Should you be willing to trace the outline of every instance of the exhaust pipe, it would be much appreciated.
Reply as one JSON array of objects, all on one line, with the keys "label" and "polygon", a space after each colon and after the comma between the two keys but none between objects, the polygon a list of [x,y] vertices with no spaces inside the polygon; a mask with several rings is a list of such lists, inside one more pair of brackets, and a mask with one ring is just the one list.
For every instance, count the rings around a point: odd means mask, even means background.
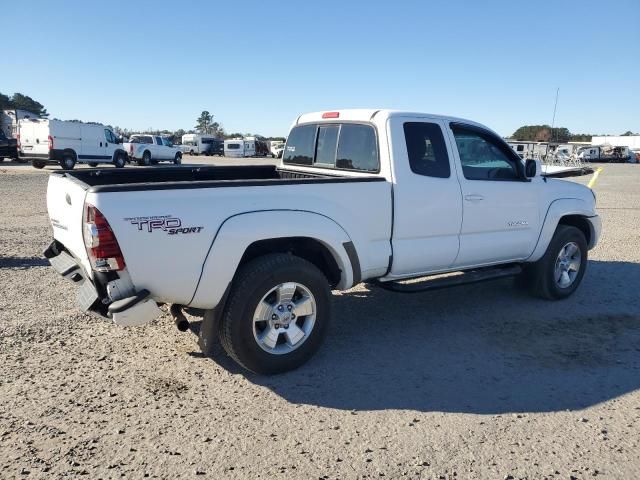
[{"label": "exhaust pipe", "polygon": [[172,304],[170,308],[170,313],[175,323],[178,330],[184,332],[188,330],[190,325],[183,312],[182,311],[182,305],[176,304]]}]

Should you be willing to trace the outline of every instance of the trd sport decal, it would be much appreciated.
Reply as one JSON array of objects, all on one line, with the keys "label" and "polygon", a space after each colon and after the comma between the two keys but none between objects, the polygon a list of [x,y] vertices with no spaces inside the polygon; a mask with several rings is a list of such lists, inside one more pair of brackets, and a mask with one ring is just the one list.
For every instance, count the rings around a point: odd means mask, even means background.
[{"label": "trd sport decal", "polygon": [[203,230],[204,226],[190,227],[183,227],[181,219],[168,215],[160,216],[138,217],[123,218],[126,221],[137,226],[137,230],[151,233],[155,231],[163,231],[169,235],[184,234],[199,233]]}]

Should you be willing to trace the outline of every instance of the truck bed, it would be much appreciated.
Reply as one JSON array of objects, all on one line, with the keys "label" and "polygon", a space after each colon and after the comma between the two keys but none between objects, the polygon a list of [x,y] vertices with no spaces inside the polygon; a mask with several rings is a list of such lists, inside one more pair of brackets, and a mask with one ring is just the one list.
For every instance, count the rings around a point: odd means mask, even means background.
[{"label": "truck bed", "polygon": [[237,186],[261,186],[283,184],[361,182],[384,181],[384,177],[374,176],[340,176],[333,174],[321,175],[277,168],[271,164],[264,166],[233,166],[173,167],[126,169],[102,169],[69,171],[51,173],[69,179],[91,192],[111,192],[224,187]]}]

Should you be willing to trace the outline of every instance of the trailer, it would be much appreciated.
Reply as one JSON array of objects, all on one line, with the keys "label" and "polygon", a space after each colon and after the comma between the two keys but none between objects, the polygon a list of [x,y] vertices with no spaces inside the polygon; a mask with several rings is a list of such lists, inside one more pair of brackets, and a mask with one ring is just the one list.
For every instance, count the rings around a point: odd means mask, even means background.
[{"label": "trailer", "polygon": [[626,146],[598,145],[592,145],[579,148],[577,152],[577,158],[584,161],[593,161],[617,163],[625,163],[635,161],[635,154]]}]

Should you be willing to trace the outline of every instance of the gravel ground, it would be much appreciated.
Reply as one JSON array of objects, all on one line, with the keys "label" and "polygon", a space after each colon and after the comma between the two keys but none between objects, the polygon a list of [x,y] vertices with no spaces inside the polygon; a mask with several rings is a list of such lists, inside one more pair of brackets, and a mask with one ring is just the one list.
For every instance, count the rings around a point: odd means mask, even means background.
[{"label": "gravel ground", "polygon": [[47,172],[7,163],[0,167],[0,479],[76,477],[95,478],[343,478],[527,479],[640,478],[640,165],[606,165],[596,187],[605,232],[591,258],[584,284],[571,299],[554,303],[529,298],[504,281],[408,296],[360,287],[334,296],[334,320],[324,347],[306,366],[292,373],[268,378],[245,374],[218,350],[211,359],[200,355],[194,333],[178,333],[167,314],[151,324],[125,330],[77,311],[74,288],[47,266],[40,253],[51,237],[45,202]]}]

